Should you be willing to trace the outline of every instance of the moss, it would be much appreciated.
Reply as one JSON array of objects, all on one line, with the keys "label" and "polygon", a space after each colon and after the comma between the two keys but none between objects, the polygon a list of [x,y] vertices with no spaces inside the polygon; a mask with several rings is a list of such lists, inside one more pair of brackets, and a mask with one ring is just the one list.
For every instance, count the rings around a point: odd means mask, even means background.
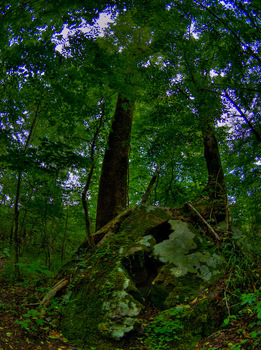
[{"label": "moss", "polygon": [[[110,259],[100,262],[100,258],[108,254],[103,250],[98,250],[95,258],[91,261],[96,263],[92,266],[86,262],[78,269],[78,273],[71,284],[64,299],[65,303],[62,308],[62,330],[64,335],[76,344],[86,344],[90,346],[95,346],[99,343],[99,349],[102,348],[100,343],[102,338],[100,332],[104,336],[109,336],[118,339],[133,328],[136,322],[135,318],[144,306],[134,299],[130,292],[139,293],[135,286],[129,277],[127,272],[121,265],[118,259]],[[107,345],[113,343],[108,339],[104,342],[107,344],[103,349],[110,349]]]},{"label": "moss", "polygon": [[99,295],[95,291],[91,292],[89,287],[81,284],[81,288],[76,288],[79,290],[72,290],[69,301],[63,306],[62,311],[63,316],[62,321],[62,330],[64,335],[76,344],[87,342],[90,344],[95,344],[97,337],[97,322],[102,320],[102,301]]},{"label": "moss", "polygon": [[[98,324],[103,321],[105,312],[102,308],[103,303],[115,286],[106,284],[108,276],[114,272],[117,268],[118,260],[107,259],[111,249],[107,246],[97,250],[91,260],[78,261],[78,263],[74,268],[74,277],[70,284],[64,299],[64,303],[62,307],[62,330],[64,335],[73,342],[80,345],[85,343],[91,346],[96,346],[97,342],[101,343],[100,334],[98,328]],[[119,279],[118,283],[119,287],[123,285],[124,281]],[[110,349],[104,345],[104,349]]]},{"label": "moss", "polygon": [[159,208],[154,207],[140,206],[123,222],[120,228],[120,232],[131,239],[132,243],[145,235],[149,234],[150,230],[156,226],[166,221],[171,219],[171,216],[166,213],[166,212]]},{"label": "moss", "polygon": [[182,320],[183,326],[184,326],[182,338],[182,342],[173,349],[184,350],[189,350],[193,349],[198,342],[204,337],[208,336],[216,331],[220,325],[221,321],[217,316],[218,312],[217,307],[212,300],[208,299],[207,297],[203,297],[192,307],[188,308]]},{"label": "moss", "polygon": [[209,297],[203,297],[197,302],[193,308],[191,313],[186,320],[187,328],[194,332],[192,334],[199,334],[202,336],[208,336],[211,334],[219,327],[223,320],[223,318],[219,319],[218,314],[219,316],[219,308],[215,301],[210,299]]},{"label": "moss", "polygon": [[169,308],[179,304],[182,304],[192,300],[198,295],[198,291],[188,286],[181,286],[176,288],[170,293],[169,293],[164,303],[164,308]]}]

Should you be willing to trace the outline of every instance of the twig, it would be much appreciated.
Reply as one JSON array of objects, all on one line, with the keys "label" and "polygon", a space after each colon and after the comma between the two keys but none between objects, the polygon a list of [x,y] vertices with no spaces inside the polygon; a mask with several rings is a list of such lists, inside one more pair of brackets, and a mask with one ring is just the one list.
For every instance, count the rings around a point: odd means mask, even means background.
[{"label": "twig", "polygon": [[231,278],[231,272],[228,279],[228,280],[226,284],[226,287],[224,293],[224,295],[227,311],[228,309],[228,313],[229,317],[231,316],[230,309],[228,302],[227,296],[228,288]]},{"label": "twig", "polygon": [[39,303],[27,304],[21,304],[20,306],[26,307],[37,306],[38,306],[42,303],[37,302]]},{"label": "twig", "polygon": [[220,237],[219,236],[214,230],[207,222],[202,216],[196,209],[192,204],[191,202],[187,202],[186,204],[190,207],[189,208],[193,210],[203,222],[214,235],[216,238],[216,239],[220,240]]}]

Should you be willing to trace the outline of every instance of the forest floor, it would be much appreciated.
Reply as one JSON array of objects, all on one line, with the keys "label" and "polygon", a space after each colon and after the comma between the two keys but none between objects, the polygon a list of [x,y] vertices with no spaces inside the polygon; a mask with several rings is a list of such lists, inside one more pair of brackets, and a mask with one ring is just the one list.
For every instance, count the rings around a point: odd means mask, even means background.
[{"label": "forest floor", "polygon": [[[55,305],[44,310],[39,309],[39,303],[43,295],[42,290],[25,283],[0,282],[0,350],[72,350],[83,349],[69,343],[63,336],[59,328],[59,313]],[[231,320],[231,324],[229,328],[223,329],[205,339],[197,346],[195,350],[220,349],[261,349],[261,343],[254,345],[254,340],[251,336],[251,329],[249,326],[252,322],[250,314],[245,317]],[[0,258],[0,274],[4,261]],[[125,347],[130,350],[133,347]],[[149,350],[141,347],[142,350]]]},{"label": "forest floor", "polygon": [[[77,350],[79,348],[69,343],[62,335],[59,330],[59,314],[57,308],[54,306],[42,311],[39,306],[43,293],[40,287],[39,289],[27,283],[22,283],[2,282],[0,279],[0,350],[7,350],[11,349],[16,350]],[[0,259],[0,274],[4,264],[5,259]]]}]

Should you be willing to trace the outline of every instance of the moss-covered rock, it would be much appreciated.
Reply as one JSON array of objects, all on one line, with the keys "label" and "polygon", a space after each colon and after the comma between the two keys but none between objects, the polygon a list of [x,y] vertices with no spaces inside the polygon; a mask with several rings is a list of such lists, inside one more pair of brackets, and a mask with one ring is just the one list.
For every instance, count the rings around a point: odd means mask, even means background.
[{"label": "moss-covered rock", "polygon": [[[86,248],[74,256],[73,264],[68,264],[68,271],[71,281],[64,296],[62,308],[62,329],[65,336],[76,343],[80,343],[100,349],[113,349],[124,346],[123,339],[142,322],[142,314],[151,302],[162,310],[175,308],[179,305],[188,303],[199,296],[202,291],[216,281],[222,273],[223,258],[216,251],[215,246],[202,237],[198,231],[192,225],[171,216],[164,209],[142,206],[133,211],[121,222],[117,221],[117,231],[113,232],[110,225],[102,235],[102,239],[95,249]],[[210,310],[206,308],[206,312],[195,314],[196,305],[193,309],[194,314],[190,317],[192,308],[185,308],[186,312],[181,315],[178,310],[178,318],[183,329],[193,333],[191,337],[182,333],[184,338],[193,339],[187,343],[195,342],[206,329],[205,323],[210,325],[209,316]],[[202,325],[197,335],[183,320],[185,314],[191,324],[197,322]],[[115,342],[120,342],[120,346],[115,346]],[[64,268],[63,274],[67,273]]]}]

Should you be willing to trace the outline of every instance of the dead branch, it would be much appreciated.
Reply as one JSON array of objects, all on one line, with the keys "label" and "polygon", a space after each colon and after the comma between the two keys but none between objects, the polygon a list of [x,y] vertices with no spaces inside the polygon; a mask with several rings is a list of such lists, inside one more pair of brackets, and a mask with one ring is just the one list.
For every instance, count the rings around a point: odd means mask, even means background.
[{"label": "dead branch", "polygon": [[44,306],[48,306],[50,303],[51,298],[53,297],[60,291],[68,285],[69,281],[66,279],[62,279],[64,280],[60,280],[45,296],[40,303],[40,305]]},{"label": "dead branch", "polygon": [[186,203],[190,209],[192,209],[203,222],[214,235],[216,238],[216,239],[220,240],[220,237],[219,236],[215,231],[207,222],[202,216],[196,209],[192,204],[191,202],[188,202]]}]

